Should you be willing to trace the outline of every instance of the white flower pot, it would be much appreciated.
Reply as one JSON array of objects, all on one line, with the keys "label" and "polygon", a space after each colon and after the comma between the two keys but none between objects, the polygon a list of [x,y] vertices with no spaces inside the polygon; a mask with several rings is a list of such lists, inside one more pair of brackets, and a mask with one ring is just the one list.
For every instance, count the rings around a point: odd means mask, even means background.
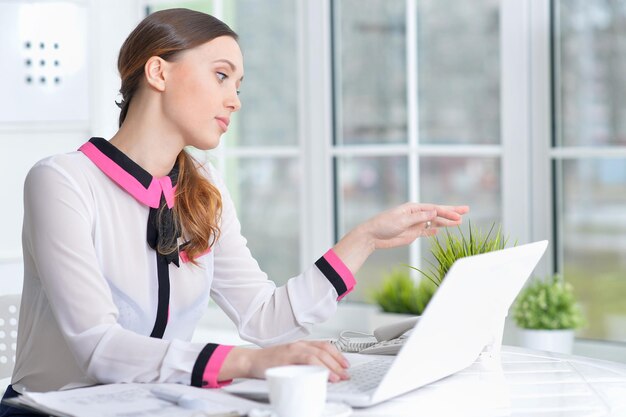
[{"label": "white flower pot", "polygon": [[524,329],[519,328],[518,331],[518,338],[520,346],[533,349],[570,354],[572,353],[574,337],[575,333],[573,329],[557,330],[546,330]]}]

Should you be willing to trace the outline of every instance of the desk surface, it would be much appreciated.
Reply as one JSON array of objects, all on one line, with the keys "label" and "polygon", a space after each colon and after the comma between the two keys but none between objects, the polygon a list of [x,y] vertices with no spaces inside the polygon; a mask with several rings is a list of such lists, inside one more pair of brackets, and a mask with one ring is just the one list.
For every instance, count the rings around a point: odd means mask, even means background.
[{"label": "desk surface", "polygon": [[626,365],[583,357],[538,351],[503,345],[501,366],[486,366],[478,362],[459,373],[376,406],[364,409],[355,409],[353,416],[482,416],[534,416],[549,417],[626,416]]}]

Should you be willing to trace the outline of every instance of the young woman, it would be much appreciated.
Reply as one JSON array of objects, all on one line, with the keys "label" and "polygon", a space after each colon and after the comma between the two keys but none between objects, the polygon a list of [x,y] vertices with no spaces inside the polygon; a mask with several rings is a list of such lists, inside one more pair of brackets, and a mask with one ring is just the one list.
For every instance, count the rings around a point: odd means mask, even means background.
[{"label": "young woman", "polygon": [[[118,66],[122,79],[119,130],[109,141],[94,137],[72,153],[50,157],[34,165],[25,182],[25,209],[23,240],[25,271],[16,365],[7,397],[26,390],[45,391],[116,382],[174,382],[215,388],[238,376],[262,378],[267,367],[285,364],[322,364],[331,370],[331,382],[346,378],[347,361],[329,342],[297,341],[335,312],[337,304],[356,284],[353,276],[373,250],[407,245],[420,236],[435,234],[438,227],[457,225],[468,208],[408,203],[382,213],[353,229],[308,269],[279,288],[265,276],[252,257],[241,234],[233,203],[220,176],[211,165],[201,166],[184,151],[185,145],[205,150],[215,148],[229,124],[231,114],[241,109],[238,93],[243,77],[243,60],[235,32],[212,16],[184,9],[171,9],[148,15],[129,36],[120,50]],[[189,342],[195,326],[211,297],[236,324],[241,337],[263,347],[255,349]]]}]

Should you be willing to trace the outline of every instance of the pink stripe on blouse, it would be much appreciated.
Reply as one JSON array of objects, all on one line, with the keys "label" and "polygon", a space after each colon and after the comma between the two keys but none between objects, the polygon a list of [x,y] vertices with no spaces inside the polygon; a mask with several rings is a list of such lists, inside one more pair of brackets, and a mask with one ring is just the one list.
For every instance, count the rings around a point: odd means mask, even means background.
[{"label": "pink stripe on blouse", "polygon": [[[185,263],[189,262],[189,258],[186,252],[186,251],[183,250],[179,252],[179,257],[182,262]],[[211,248],[209,247],[208,249],[197,256],[196,259],[207,254],[211,252]]]},{"label": "pink stripe on blouse", "polygon": [[160,204],[161,192],[165,197],[168,207],[172,208],[174,204],[174,198],[176,187],[172,187],[171,179],[167,176],[159,179],[153,178],[147,190],[135,177],[134,177],[100,151],[93,143],[88,142],[80,146],[79,151],[83,152],[89,159],[109,177],[129,193],[136,199],[146,205],[153,208],[158,208]]}]

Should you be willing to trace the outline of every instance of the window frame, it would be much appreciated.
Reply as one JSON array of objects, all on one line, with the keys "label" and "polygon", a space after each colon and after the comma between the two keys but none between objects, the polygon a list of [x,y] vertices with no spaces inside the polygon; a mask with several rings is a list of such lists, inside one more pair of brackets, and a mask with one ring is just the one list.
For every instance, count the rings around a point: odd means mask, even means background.
[{"label": "window frame", "polygon": [[[550,36],[545,42],[545,48],[549,48],[550,64],[548,69],[550,80],[549,87],[545,89],[551,94],[550,129],[549,138],[543,142],[544,147],[542,151],[547,162],[542,161],[544,165],[550,165],[550,198],[549,213],[552,229],[553,247],[551,272],[559,272],[565,269],[564,251],[560,244],[563,240],[563,222],[560,216],[564,206],[562,189],[563,185],[562,171],[559,167],[563,161],[581,161],[588,160],[599,161],[616,158],[621,159],[626,158],[626,146],[615,145],[603,146],[575,146],[559,144],[558,138],[562,135],[560,124],[555,121],[562,107],[561,93],[559,94],[558,76],[560,72],[560,61],[559,44],[557,40],[559,0],[547,0],[546,25],[549,29]],[[626,355],[626,341],[620,341],[592,339],[577,337],[576,341],[578,345],[592,353],[607,358],[615,357],[623,359]],[[538,187],[541,182],[537,181]]]},{"label": "window frame", "polygon": [[[335,145],[333,140],[328,157],[332,163],[337,157],[350,156],[358,157],[369,156],[403,156],[407,158],[409,170],[408,175],[409,201],[420,201],[421,193],[419,179],[420,158],[425,156],[444,157],[495,157],[499,159],[502,175],[519,190],[519,182],[515,178],[516,167],[505,172],[504,159],[510,155],[511,160],[519,160],[520,151],[514,142],[503,139],[511,136],[509,131],[514,132],[524,119],[519,115],[508,121],[510,126],[500,144],[490,145],[475,144],[445,145],[421,144],[419,135],[418,70],[417,37],[418,32],[417,9],[417,0],[405,0],[406,10],[406,48],[408,139],[407,144],[353,145]],[[507,193],[506,182],[502,182],[501,211],[503,215],[503,227],[506,232],[523,242],[528,239],[528,232],[520,233],[520,224],[517,219],[529,217],[526,211],[519,213],[518,193]],[[409,248],[409,263],[418,267],[422,265],[421,240],[417,239]],[[334,114],[337,119],[341,117],[340,91],[334,88]],[[336,214],[341,206],[339,191],[333,188],[334,205]],[[336,120],[334,126],[334,135],[341,135],[340,122]],[[515,105],[514,95],[518,92],[512,91],[507,106]],[[333,74],[340,74],[336,58],[333,62]],[[331,11],[335,13],[337,0],[327,0],[331,5]],[[511,84],[513,88],[519,88],[516,78]],[[337,227],[335,227],[335,240],[340,238]],[[503,110],[505,100],[501,100],[501,110]],[[512,214],[508,216],[505,211],[507,207]],[[339,34],[333,34],[333,39],[338,39]],[[417,271],[412,271],[413,276],[417,278]],[[520,164],[524,163],[527,159],[521,159]],[[500,121],[504,127],[504,120]],[[331,28],[333,16],[331,15]]]},{"label": "window frame", "polygon": [[[527,165],[531,180],[531,213],[530,217],[531,235],[532,240],[548,239],[550,243],[549,251],[534,273],[539,275],[556,273],[563,270],[564,261],[560,241],[561,220],[559,216],[563,203],[558,191],[562,183],[561,173],[557,168],[557,162],[567,160],[618,158],[626,158],[626,147],[615,147],[557,146],[556,139],[560,133],[558,125],[555,120],[561,106],[557,83],[557,75],[559,71],[558,45],[555,41],[557,27],[553,19],[557,11],[557,0],[524,0],[528,8],[528,20],[525,24],[529,30],[526,39],[527,48],[530,52],[528,65],[529,71],[528,90],[530,94],[530,107],[529,120],[531,132],[531,144],[530,158]],[[588,339],[577,337],[574,346],[574,353],[622,361],[626,354],[626,343],[607,340]],[[510,6],[515,2],[502,2]]]},{"label": "window frame", "polygon": [[[300,203],[300,268],[304,268],[334,244],[339,237],[336,231],[337,206],[335,183],[335,158],[339,156],[369,156],[400,155],[408,157],[410,181],[409,200],[417,201],[420,194],[418,177],[420,156],[498,156],[501,162],[502,220],[505,232],[520,243],[546,239],[550,241],[550,248],[534,272],[539,276],[562,270],[563,259],[559,252],[558,219],[559,198],[556,192],[559,180],[554,161],[576,158],[626,157],[626,148],[554,147],[554,139],[558,133],[554,118],[559,106],[555,83],[558,61],[555,54],[553,17],[555,0],[525,0],[500,3],[500,39],[501,143],[497,145],[419,145],[417,86],[417,0],[406,0],[407,49],[409,140],[407,144],[397,145],[335,146],[333,140],[338,128],[340,113],[336,111],[338,100],[333,78],[337,71],[333,47],[333,7],[336,0],[311,1],[297,0],[298,50],[297,63],[300,73],[298,87],[298,146],[282,148],[250,147],[239,149],[219,147],[211,154],[219,160],[221,170],[226,159],[231,157],[282,156],[299,158],[302,176]],[[626,343],[577,339],[576,346],[592,347],[595,354],[609,352],[605,357],[615,357],[615,350],[626,353]],[[420,262],[420,240],[410,247],[410,261],[417,266]],[[224,0],[213,0],[215,15],[220,19]],[[145,10],[145,5],[166,0],[139,0],[139,9]]]}]

